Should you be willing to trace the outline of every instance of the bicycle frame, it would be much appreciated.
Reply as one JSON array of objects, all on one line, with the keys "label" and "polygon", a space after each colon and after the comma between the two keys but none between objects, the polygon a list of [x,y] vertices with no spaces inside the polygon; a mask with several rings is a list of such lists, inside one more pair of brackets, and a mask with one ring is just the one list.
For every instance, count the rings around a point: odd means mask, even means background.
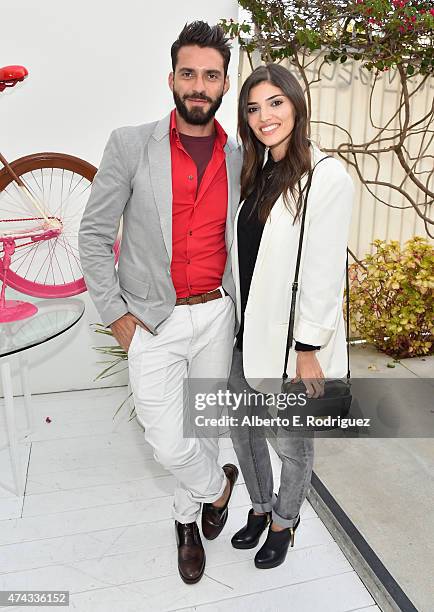
[{"label": "bicycle frame", "polygon": [[[30,210],[35,210],[37,216],[28,218],[6,219],[0,220],[4,223],[10,222],[41,221],[40,225],[32,230],[4,232],[0,237],[3,248],[3,258],[0,254],[0,261],[2,265],[2,285],[0,293],[0,321],[7,321],[23,319],[33,315],[37,311],[37,307],[30,303],[11,300],[6,303],[5,294],[8,274],[12,257],[17,247],[16,241],[29,239],[29,242],[20,242],[19,247],[27,246],[31,243],[50,240],[59,237],[63,228],[63,223],[58,217],[50,216],[44,206],[15,172],[4,156],[0,152],[0,161],[9,175],[16,184],[20,193],[26,202],[30,206]],[[28,70],[22,66],[11,66],[0,69],[0,92],[6,88],[15,86],[17,82],[22,81],[28,76]]]},{"label": "bicycle frame", "polygon": [[10,234],[6,232],[0,235],[0,241],[3,245],[3,258],[0,254],[0,259],[2,263],[2,285],[0,293],[0,312],[6,313],[6,319],[7,321],[30,316],[37,312],[37,308],[32,304],[21,302],[16,302],[15,307],[6,306],[5,291],[7,283],[7,278],[12,257],[17,247],[16,240],[30,239],[30,242],[20,243],[20,247],[26,246],[31,243],[41,241],[50,240],[57,237],[61,234],[63,225],[60,219],[56,217],[49,217],[45,210],[43,205],[30,191],[22,180],[18,177],[2,154],[0,152],[0,160],[4,167],[18,186],[22,195],[26,200],[41,216],[22,219],[4,219],[0,221],[4,223],[9,222],[41,221],[42,225],[34,229],[34,231],[14,232]]},{"label": "bicycle frame", "polygon": [[[23,318],[32,314],[24,302],[5,300],[5,285],[21,293],[43,299],[71,297],[87,290],[79,257],[78,238],[80,221],[97,168],[85,160],[64,153],[45,152],[29,154],[9,163],[0,152],[0,279],[3,283],[0,294],[0,322]],[[0,92],[27,77],[27,70],[21,66],[9,66],[0,69]],[[118,236],[113,246],[115,263],[119,254],[120,237]],[[17,315],[17,308],[21,309]]]}]

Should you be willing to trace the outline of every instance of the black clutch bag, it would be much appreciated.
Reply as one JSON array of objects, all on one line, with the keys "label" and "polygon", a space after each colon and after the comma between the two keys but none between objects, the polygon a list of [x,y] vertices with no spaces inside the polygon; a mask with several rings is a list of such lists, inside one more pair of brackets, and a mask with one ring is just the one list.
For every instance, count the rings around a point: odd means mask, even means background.
[{"label": "black clutch bag", "polygon": [[298,418],[296,427],[282,425],[286,430],[297,431],[321,431],[333,429],[339,426],[339,419],[348,415],[352,401],[350,373],[349,350],[349,289],[348,266],[348,248],[346,254],[346,335],[347,357],[347,373],[345,379],[324,379],[323,384],[323,395],[315,398],[307,396],[305,384],[301,381],[294,382],[288,381],[287,370],[289,351],[293,343],[293,336],[295,313],[296,296],[298,289],[298,280],[304,232],[305,219],[307,202],[314,168],[327,156],[321,159],[310,172],[306,186],[306,192],[302,214],[298,251],[294,279],[292,286],[292,294],[284,366],[282,377],[281,393],[286,395],[293,394],[298,397],[303,396],[303,401],[292,407],[288,407],[281,411],[280,416],[285,422],[293,423],[293,416]]}]

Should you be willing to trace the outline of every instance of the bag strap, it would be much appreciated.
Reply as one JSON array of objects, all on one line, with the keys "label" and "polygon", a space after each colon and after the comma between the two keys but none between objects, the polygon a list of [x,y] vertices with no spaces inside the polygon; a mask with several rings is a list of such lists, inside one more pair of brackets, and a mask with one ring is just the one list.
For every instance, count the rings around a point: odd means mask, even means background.
[{"label": "bag strap", "polygon": [[[293,343],[293,333],[295,317],[295,312],[296,296],[298,289],[298,280],[301,257],[303,239],[307,204],[308,197],[312,181],[313,172],[317,165],[322,161],[333,156],[325,156],[318,161],[310,171],[306,186],[306,193],[302,213],[299,242],[295,271],[292,287],[292,292],[290,313],[287,340],[285,354],[284,371],[282,377],[283,381],[288,378],[287,369],[289,355],[289,351]],[[349,336],[349,284],[348,261],[348,247],[346,250],[346,334],[347,360],[347,379],[350,380]],[[299,180],[299,189],[301,194],[301,186]]]}]

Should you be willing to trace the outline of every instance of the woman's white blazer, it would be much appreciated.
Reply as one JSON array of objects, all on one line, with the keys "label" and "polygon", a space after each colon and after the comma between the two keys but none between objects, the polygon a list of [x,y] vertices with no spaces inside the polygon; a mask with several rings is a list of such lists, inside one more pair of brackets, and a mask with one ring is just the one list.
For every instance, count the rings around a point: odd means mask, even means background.
[{"label": "woman's white blazer", "polygon": [[[314,171],[308,199],[295,314],[294,343],[289,355],[288,376],[295,377],[296,367],[295,341],[322,347],[316,355],[326,378],[344,377],[347,369],[345,331],[343,311],[346,253],[354,194],[354,184],[343,164],[335,158],[328,158],[321,162]],[[283,371],[293,281],[299,240],[300,222],[293,223],[293,216],[280,197],[276,202],[264,227],[245,311],[245,321],[243,341],[243,362],[245,378],[253,388],[261,390],[261,379],[280,379]],[[237,317],[240,322],[240,292],[237,235],[237,225],[242,203],[237,211],[231,255],[237,300]],[[327,155],[313,142],[311,148],[314,164]],[[301,187],[306,186],[307,173],[301,178]],[[264,162],[269,157],[267,148]],[[295,202],[291,199],[291,206],[295,208]]]}]

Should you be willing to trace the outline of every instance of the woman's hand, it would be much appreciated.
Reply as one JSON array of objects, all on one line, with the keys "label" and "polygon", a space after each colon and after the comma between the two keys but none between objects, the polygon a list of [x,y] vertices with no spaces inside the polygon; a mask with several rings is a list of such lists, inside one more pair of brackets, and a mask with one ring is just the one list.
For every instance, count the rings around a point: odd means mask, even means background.
[{"label": "woman's hand", "polygon": [[324,375],[315,353],[315,351],[297,351],[296,368],[296,377],[290,382],[298,382],[300,379],[305,384],[308,397],[318,398],[324,394]]}]

